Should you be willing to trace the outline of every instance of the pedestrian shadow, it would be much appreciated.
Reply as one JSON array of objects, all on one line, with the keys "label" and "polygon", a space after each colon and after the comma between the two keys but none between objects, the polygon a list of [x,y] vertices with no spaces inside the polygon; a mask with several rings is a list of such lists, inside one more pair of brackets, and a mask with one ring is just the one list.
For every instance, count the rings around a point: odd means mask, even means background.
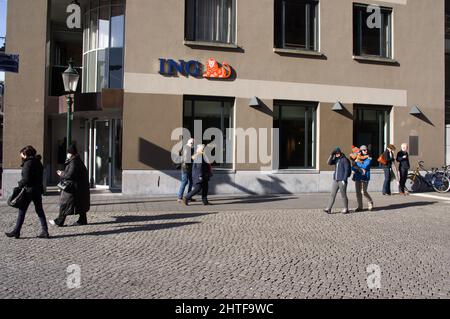
[{"label": "pedestrian shadow", "polygon": [[161,220],[165,220],[184,219],[193,218],[210,215],[218,213],[214,212],[212,213],[196,213],[174,214],[166,214],[151,216],[134,215],[122,216],[114,216],[115,221],[104,222],[92,223],[88,224],[91,226],[108,225],[117,224],[136,223],[149,222]]},{"label": "pedestrian shadow", "polygon": [[[113,235],[126,234],[140,232],[156,231],[161,230],[181,227],[193,225],[201,223],[199,222],[180,222],[178,223],[151,224],[143,225],[135,225],[118,229],[114,229],[102,231],[98,231],[85,233],[81,233],[65,235],[59,235],[50,237],[53,239],[60,239],[77,237],[90,236],[102,236]],[[121,227],[120,225],[116,227]]]},{"label": "pedestrian shadow", "polygon": [[402,209],[416,207],[420,207],[433,205],[439,203],[436,201],[432,201],[428,202],[424,201],[419,202],[401,203],[397,204],[393,204],[385,206],[377,207],[373,207],[375,208],[371,211],[373,212],[388,211]]},{"label": "pedestrian shadow", "polygon": [[266,196],[264,197],[253,197],[238,199],[226,199],[220,200],[218,201],[222,201],[226,202],[220,205],[244,204],[256,204],[261,203],[285,201],[288,200],[296,198],[294,197],[271,196]]}]

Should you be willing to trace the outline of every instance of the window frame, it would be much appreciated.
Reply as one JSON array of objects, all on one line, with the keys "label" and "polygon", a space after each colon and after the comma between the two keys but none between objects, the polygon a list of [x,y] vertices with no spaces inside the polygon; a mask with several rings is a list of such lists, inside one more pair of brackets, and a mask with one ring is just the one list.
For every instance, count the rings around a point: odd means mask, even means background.
[{"label": "window frame", "polygon": [[[274,129],[277,115],[279,124],[278,127],[279,132],[278,137],[278,167],[274,167],[275,170],[313,170],[317,168],[317,148],[318,142],[317,137],[318,125],[318,112],[319,102],[313,101],[301,101],[279,100],[273,100],[274,112],[273,125]],[[308,143],[305,143],[304,162],[309,163],[308,155],[311,154],[311,166],[287,166],[282,163],[280,138],[281,140],[283,126],[282,123],[282,110],[283,106],[292,106],[306,108],[305,113],[311,115],[312,125],[312,132],[311,149],[309,149]],[[307,141],[309,137],[309,130],[308,132],[309,125],[308,121],[310,116],[305,116],[305,141]],[[276,115],[275,116],[276,108],[278,108],[278,114]]]},{"label": "window frame", "polygon": [[[234,170],[234,143],[235,145],[234,136],[234,129],[236,118],[235,120],[236,99],[233,97],[211,96],[185,95],[183,97],[183,115],[182,126],[184,129],[188,129],[185,120],[187,116],[185,114],[185,109],[186,101],[190,101],[191,103],[190,127],[194,128],[196,118],[195,111],[195,102],[198,101],[221,102],[221,127],[222,133],[227,133],[224,129],[230,129],[229,133],[232,135],[230,136],[225,135],[227,134],[223,134],[223,143],[224,151],[231,150],[231,154],[224,153],[224,163],[213,163],[212,165],[215,170]],[[224,113],[225,103],[230,103],[231,107],[230,114],[230,128],[225,128],[224,121],[225,118]],[[226,144],[227,140],[230,140],[232,144],[229,149],[226,148]],[[190,131],[191,137],[195,139],[194,132]],[[231,163],[226,162],[228,158],[232,159]],[[204,142],[202,135],[202,143]]]},{"label": "window frame", "polygon": [[[303,0],[299,1],[306,5],[305,12],[305,46],[303,47],[288,45],[286,43],[286,28],[285,24],[286,17],[285,12],[286,2],[296,2],[292,0],[274,0],[274,48],[279,49],[314,52],[319,52],[320,38],[320,0]],[[311,6],[314,5],[315,15],[315,20],[313,34],[314,38],[311,46]]]},{"label": "window frame", "polygon": [[[231,22],[228,27],[230,28],[233,33],[231,36],[232,42],[213,41],[209,41],[201,40],[197,39],[196,32],[196,27],[198,19],[196,15],[197,10],[196,9],[198,5],[198,0],[184,0],[185,7],[184,24],[184,43],[187,44],[205,45],[216,46],[237,47],[237,29],[238,19],[237,0],[232,0],[232,11],[234,12],[234,16]],[[189,9],[192,9],[188,2],[190,1],[194,1],[194,11],[189,13]],[[190,20],[188,15],[193,13],[192,21],[193,25],[189,27]],[[231,34],[228,34],[229,39]]]},{"label": "window frame", "polygon": [[[370,4],[358,3],[353,3],[352,11],[353,27],[353,55],[357,57],[377,58],[381,59],[394,60],[394,47],[393,43],[394,35],[394,7],[379,6],[381,11],[381,29],[384,29],[386,17],[386,12],[388,19],[387,23],[388,29],[387,35],[380,29],[380,36],[379,40],[380,50],[381,51],[379,55],[369,54],[362,53],[362,44],[363,40],[362,29],[362,10],[366,11]],[[355,14],[358,8],[358,15]],[[358,21],[354,20],[358,17]]]}]

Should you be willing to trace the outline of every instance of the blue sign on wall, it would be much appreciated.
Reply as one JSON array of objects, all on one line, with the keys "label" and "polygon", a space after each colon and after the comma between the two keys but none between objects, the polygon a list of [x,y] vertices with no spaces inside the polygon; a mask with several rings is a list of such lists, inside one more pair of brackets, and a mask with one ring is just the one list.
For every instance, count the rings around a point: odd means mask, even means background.
[{"label": "blue sign on wall", "polygon": [[178,62],[172,59],[166,59],[160,58],[160,68],[159,73],[163,75],[170,76],[176,76],[179,74],[189,77],[190,76],[197,78],[202,77],[202,65],[200,62],[193,60],[189,61],[179,60]]}]

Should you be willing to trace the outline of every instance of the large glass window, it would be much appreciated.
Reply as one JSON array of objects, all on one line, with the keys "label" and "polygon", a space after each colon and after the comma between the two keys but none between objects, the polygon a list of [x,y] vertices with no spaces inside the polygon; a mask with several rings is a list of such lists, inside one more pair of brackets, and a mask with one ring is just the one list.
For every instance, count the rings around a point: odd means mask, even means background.
[{"label": "large glass window", "polygon": [[186,0],[185,34],[185,39],[189,41],[209,42],[213,42],[229,44],[234,44],[236,41],[236,0]]},{"label": "large glass window", "polygon": [[383,153],[390,139],[390,113],[391,107],[360,105],[355,105],[354,112],[354,126],[353,135],[354,145],[357,146],[366,145],[373,160],[371,165],[376,166],[379,165],[377,161],[378,156]]},{"label": "large glass window", "polygon": [[274,128],[279,128],[279,169],[288,169],[292,168],[307,169],[314,168],[316,164],[316,115],[317,103],[299,102],[276,101],[274,105]]},{"label": "large glass window", "polygon": [[125,0],[90,0],[89,4],[85,9],[84,45],[83,56],[84,69],[83,76],[83,92],[87,93],[94,92],[99,92],[104,88],[123,88],[123,69],[124,47],[125,4]]},{"label": "large glass window", "polygon": [[[228,98],[204,97],[185,96],[184,101],[184,117],[183,122],[184,127],[190,131],[191,137],[195,137],[194,133],[201,133],[203,138],[206,130],[210,128],[218,128],[222,133],[222,147],[217,147],[213,152],[212,155],[218,157],[215,152],[220,151],[222,152],[223,163],[211,163],[215,167],[232,169],[232,148],[233,139],[232,135],[233,123],[233,112],[234,98]],[[194,122],[198,120],[202,121],[202,132],[194,132]],[[212,137],[212,140],[203,140],[202,143],[207,145],[218,137]],[[220,143],[215,143],[215,145],[219,146]],[[197,144],[201,143],[197,140]]]},{"label": "large glass window", "polygon": [[318,26],[319,8],[318,1],[310,0],[275,0],[275,46],[278,48],[298,49],[309,50],[318,50]]},{"label": "large glass window", "polygon": [[[392,8],[378,7],[379,11],[371,9],[368,5],[358,4],[354,4],[353,13],[354,35],[354,54],[358,56],[373,56],[387,58],[392,58]],[[380,12],[380,16],[377,18],[377,12]]]}]

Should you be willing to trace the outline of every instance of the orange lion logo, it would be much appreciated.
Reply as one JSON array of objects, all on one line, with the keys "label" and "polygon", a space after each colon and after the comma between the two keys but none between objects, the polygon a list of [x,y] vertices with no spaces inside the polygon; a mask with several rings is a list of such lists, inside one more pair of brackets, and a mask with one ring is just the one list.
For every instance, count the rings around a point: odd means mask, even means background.
[{"label": "orange lion logo", "polygon": [[215,58],[210,58],[207,63],[206,67],[206,71],[203,75],[204,78],[221,78],[225,79],[230,77],[232,73],[232,70],[230,65],[226,63],[222,63],[222,67],[219,67],[219,65]]}]

